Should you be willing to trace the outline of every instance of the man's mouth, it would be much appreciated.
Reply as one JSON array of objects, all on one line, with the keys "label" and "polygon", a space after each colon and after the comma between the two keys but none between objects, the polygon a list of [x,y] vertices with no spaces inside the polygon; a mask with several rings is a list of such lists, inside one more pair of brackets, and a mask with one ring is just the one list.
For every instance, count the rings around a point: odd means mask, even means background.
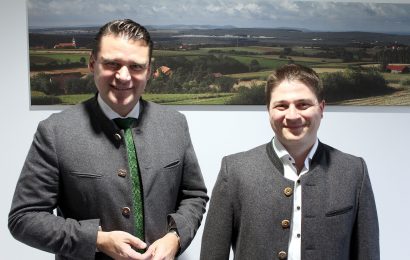
[{"label": "man's mouth", "polygon": [[289,126],[289,125],[285,127],[292,130],[293,129],[297,129],[305,127],[305,125],[293,125]]},{"label": "man's mouth", "polygon": [[127,91],[133,89],[132,85],[131,87],[126,86],[128,87],[123,86],[125,87],[118,86],[110,85],[110,87],[116,89],[114,90],[123,91]]}]

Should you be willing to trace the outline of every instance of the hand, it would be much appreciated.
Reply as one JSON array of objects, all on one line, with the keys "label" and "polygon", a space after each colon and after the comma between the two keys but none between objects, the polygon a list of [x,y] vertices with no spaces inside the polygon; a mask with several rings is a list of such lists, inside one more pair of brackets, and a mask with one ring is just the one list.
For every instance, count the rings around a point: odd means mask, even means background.
[{"label": "hand", "polygon": [[145,254],[150,253],[152,256],[152,260],[173,260],[178,251],[180,247],[179,236],[178,238],[175,234],[169,233],[160,239],[156,241],[151,245],[150,246]]},{"label": "hand", "polygon": [[123,260],[127,259],[136,260],[141,260],[150,259],[151,253],[147,253],[141,254],[134,250],[133,247],[137,249],[144,249],[148,246],[143,241],[136,237],[126,232],[120,231],[116,231],[108,232],[98,231],[97,240],[97,246],[98,250],[104,253],[117,260]]}]

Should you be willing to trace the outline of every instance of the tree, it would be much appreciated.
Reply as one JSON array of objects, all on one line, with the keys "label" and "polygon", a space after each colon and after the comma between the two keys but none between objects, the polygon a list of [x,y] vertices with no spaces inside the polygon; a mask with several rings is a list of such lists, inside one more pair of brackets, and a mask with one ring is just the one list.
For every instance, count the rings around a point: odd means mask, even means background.
[{"label": "tree", "polygon": [[286,56],[290,55],[292,52],[292,48],[290,47],[284,47],[283,50],[283,54]]},{"label": "tree", "polygon": [[80,59],[80,63],[83,65],[87,64],[86,63],[86,58],[82,57]]},{"label": "tree", "polygon": [[35,75],[30,78],[30,82],[31,90],[38,91],[42,92],[46,94],[49,94],[50,77],[45,73],[42,72]]},{"label": "tree", "polygon": [[327,102],[336,102],[349,99],[366,97],[390,93],[394,90],[388,86],[386,81],[382,75],[375,69],[363,69],[359,68],[350,68],[344,72],[328,73],[324,73],[322,77],[324,89],[324,97]]},{"label": "tree", "polygon": [[254,60],[251,60],[249,67],[249,71],[252,72],[256,72],[260,70],[261,68],[260,64],[259,63],[256,59],[252,59]]},{"label": "tree", "polygon": [[232,89],[234,84],[236,83],[236,80],[232,78],[228,77],[219,77],[221,78],[217,78],[216,82],[219,87],[219,90],[222,92],[231,92]]},{"label": "tree", "polygon": [[258,85],[254,84],[250,88],[246,87],[240,87],[238,90],[238,94],[232,97],[230,101],[229,100],[229,104],[244,105],[264,105],[265,103],[265,85],[263,84]]}]

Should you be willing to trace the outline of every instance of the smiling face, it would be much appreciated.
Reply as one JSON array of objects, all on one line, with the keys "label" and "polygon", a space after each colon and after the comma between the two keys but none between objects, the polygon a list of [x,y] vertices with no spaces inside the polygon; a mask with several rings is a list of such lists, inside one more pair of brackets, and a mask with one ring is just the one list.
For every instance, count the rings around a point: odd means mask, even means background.
[{"label": "smiling face", "polygon": [[311,89],[302,82],[295,80],[284,80],[276,87],[272,89],[269,107],[269,115],[272,128],[275,133],[275,136],[288,151],[294,149],[300,149],[305,152],[312,147],[317,138],[317,134],[323,114],[325,104],[324,101],[320,102]]},{"label": "smiling face", "polygon": [[122,116],[127,115],[137,103],[143,93],[150,75],[149,46],[142,40],[131,40],[125,37],[119,36],[107,35],[102,37],[99,50],[97,54],[91,55],[89,65],[90,71],[93,72],[96,86],[102,99],[116,112]]}]

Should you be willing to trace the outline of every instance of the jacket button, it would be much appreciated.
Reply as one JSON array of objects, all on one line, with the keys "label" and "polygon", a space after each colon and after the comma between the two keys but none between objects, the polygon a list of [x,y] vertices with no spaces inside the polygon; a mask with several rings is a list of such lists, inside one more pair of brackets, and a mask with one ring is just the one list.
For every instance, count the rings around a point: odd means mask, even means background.
[{"label": "jacket button", "polygon": [[125,177],[127,175],[127,171],[124,169],[119,169],[117,172],[118,176],[123,177]]},{"label": "jacket button", "polygon": [[286,220],[282,220],[281,224],[283,228],[289,228],[290,224],[290,221],[285,219]]},{"label": "jacket button", "polygon": [[287,253],[284,251],[280,251],[278,254],[278,258],[282,260],[286,259],[287,257]]},{"label": "jacket button", "polygon": [[293,189],[290,187],[286,187],[284,190],[284,194],[288,197],[292,195],[293,193]]},{"label": "jacket button", "polygon": [[129,207],[123,207],[122,210],[122,214],[123,216],[128,218],[130,215],[131,210],[130,209]]},{"label": "jacket button", "polygon": [[114,139],[117,141],[119,141],[123,138],[122,137],[119,133],[115,133],[114,135]]}]

